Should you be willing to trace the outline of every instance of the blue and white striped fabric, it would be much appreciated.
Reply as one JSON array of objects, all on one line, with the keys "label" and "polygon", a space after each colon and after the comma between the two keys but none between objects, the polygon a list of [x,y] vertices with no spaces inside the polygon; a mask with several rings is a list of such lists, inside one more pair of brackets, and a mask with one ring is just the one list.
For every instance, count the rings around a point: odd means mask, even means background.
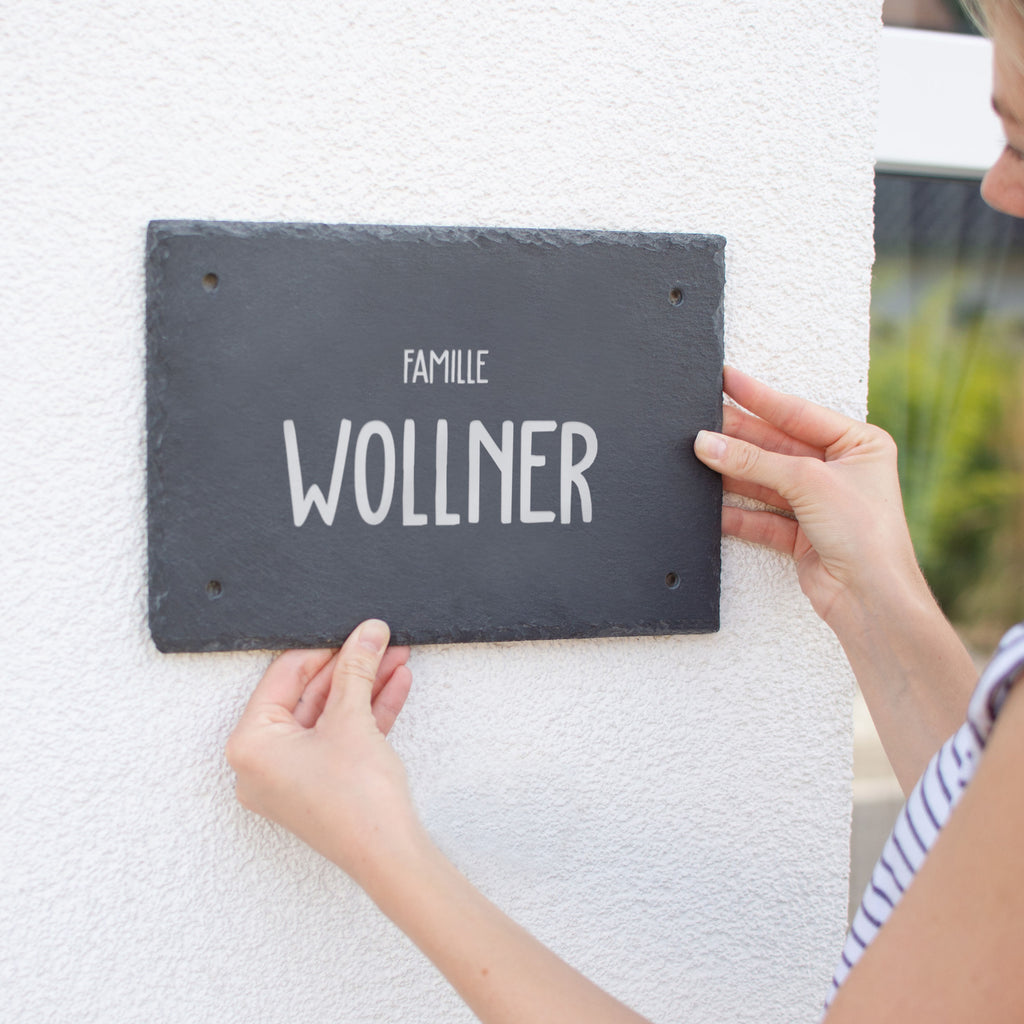
[{"label": "blue and white striped fabric", "polygon": [[1003,638],[993,658],[982,674],[968,707],[966,722],[940,749],[931,761],[901,811],[872,875],[850,929],[826,1004],[827,1010],[838,989],[889,916],[920,867],[975,771],[998,714],[1012,685],[1024,670],[1024,622],[1011,629]]}]

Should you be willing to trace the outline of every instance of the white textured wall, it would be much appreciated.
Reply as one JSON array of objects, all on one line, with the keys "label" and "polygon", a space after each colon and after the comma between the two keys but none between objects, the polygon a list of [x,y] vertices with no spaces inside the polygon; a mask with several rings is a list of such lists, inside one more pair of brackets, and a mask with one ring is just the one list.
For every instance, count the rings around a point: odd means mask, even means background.
[{"label": "white textured wall", "polygon": [[[864,407],[878,0],[514,0],[501,4],[428,0],[150,2],[6,0],[0,59],[0,329],[2,333],[2,546],[0,712],[0,987],[9,1021],[426,1022],[465,1020],[466,1010],[403,938],[335,871],[286,835],[236,808],[221,746],[267,657],[263,654],[160,656],[150,644],[145,623],[143,243],[149,218],[283,219],[722,232],[727,238],[727,358],[779,384],[857,413]],[[724,552],[723,632],[714,636],[421,649],[413,654],[417,686],[393,740],[407,761],[419,803],[440,843],[484,890],[580,968],[657,1021],[787,1022],[813,1019],[840,945],[845,906],[850,777],[850,679],[833,640],[813,619],[783,559],[730,542]]]}]

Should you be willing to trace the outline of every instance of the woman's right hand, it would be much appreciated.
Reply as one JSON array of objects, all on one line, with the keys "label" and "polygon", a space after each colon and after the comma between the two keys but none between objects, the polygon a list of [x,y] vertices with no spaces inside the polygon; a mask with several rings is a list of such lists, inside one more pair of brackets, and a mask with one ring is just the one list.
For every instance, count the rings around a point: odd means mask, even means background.
[{"label": "woman's right hand", "polygon": [[723,508],[723,532],[794,556],[801,587],[819,616],[834,630],[849,658],[890,761],[905,792],[909,792],[936,749],[961,723],[977,676],[970,656],[936,603],[917,563],[902,507],[895,444],[885,431],[791,395],[781,393],[728,366],[724,373],[724,391],[744,408],[725,407],[723,433],[700,432],[694,450],[703,463],[722,474],[727,490],[765,502],[770,510]]},{"label": "woman's right hand", "polygon": [[408,647],[388,647],[389,631],[384,621],[368,620],[355,629],[340,650],[297,650],[284,653],[272,663],[258,685],[227,743],[227,759],[236,772],[238,800],[247,808],[285,827],[342,868],[375,898],[386,888],[392,874],[430,845],[412,805],[402,763],[385,738],[405,702],[411,683]]},{"label": "woman's right hand", "polygon": [[760,500],[778,511],[755,510],[726,506],[723,510],[723,532],[794,556],[801,586],[819,615],[830,623],[840,602],[871,600],[881,582],[894,573],[917,580],[921,578],[904,516],[898,478],[896,445],[885,431],[792,395],[780,393],[732,367],[724,368],[724,389],[743,409],[725,406],[723,434],[702,431],[697,438],[694,451],[705,464],[723,475],[726,490]]},{"label": "woman's right hand", "polygon": [[408,647],[388,647],[389,629],[381,620],[368,620],[357,627],[339,650],[288,651],[274,661],[260,681],[227,744],[227,757],[237,776],[237,797],[245,807],[284,826],[343,869],[443,972],[471,1009],[485,1024],[517,1024],[522,1021],[586,1021],[590,1024],[647,1024],[645,1020],[576,972],[483,897],[433,844],[415,813],[401,762],[385,738],[407,698],[411,682]]}]

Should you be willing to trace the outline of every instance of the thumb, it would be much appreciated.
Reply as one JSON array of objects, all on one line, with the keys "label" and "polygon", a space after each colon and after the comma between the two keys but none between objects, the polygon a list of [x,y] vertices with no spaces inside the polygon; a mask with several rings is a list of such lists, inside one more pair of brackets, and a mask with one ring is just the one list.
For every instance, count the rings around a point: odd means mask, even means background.
[{"label": "thumb", "polygon": [[786,499],[790,499],[801,475],[809,461],[807,457],[786,455],[766,450],[748,442],[722,434],[704,430],[697,434],[694,445],[695,454],[708,467],[720,473],[729,480],[770,489]]},{"label": "thumb", "polygon": [[390,638],[390,630],[386,623],[377,619],[370,619],[356,627],[340,649],[333,673],[330,693],[326,704],[325,711],[340,707],[364,707],[369,710],[375,680]]}]

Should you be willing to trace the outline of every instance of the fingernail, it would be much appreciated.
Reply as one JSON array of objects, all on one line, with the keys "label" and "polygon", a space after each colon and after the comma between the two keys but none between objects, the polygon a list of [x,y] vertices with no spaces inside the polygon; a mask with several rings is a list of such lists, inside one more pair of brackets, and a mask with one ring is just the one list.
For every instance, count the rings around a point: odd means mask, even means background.
[{"label": "fingernail", "polygon": [[359,628],[358,641],[359,645],[378,654],[387,644],[390,636],[388,625],[381,620],[371,619],[363,623]]},{"label": "fingernail", "polygon": [[695,440],[695,450],[701,455],[711,460],[716,461],[723,459],[726,455],[727,445],[725,438],[719,434],[704,430],[700,430]]}]

